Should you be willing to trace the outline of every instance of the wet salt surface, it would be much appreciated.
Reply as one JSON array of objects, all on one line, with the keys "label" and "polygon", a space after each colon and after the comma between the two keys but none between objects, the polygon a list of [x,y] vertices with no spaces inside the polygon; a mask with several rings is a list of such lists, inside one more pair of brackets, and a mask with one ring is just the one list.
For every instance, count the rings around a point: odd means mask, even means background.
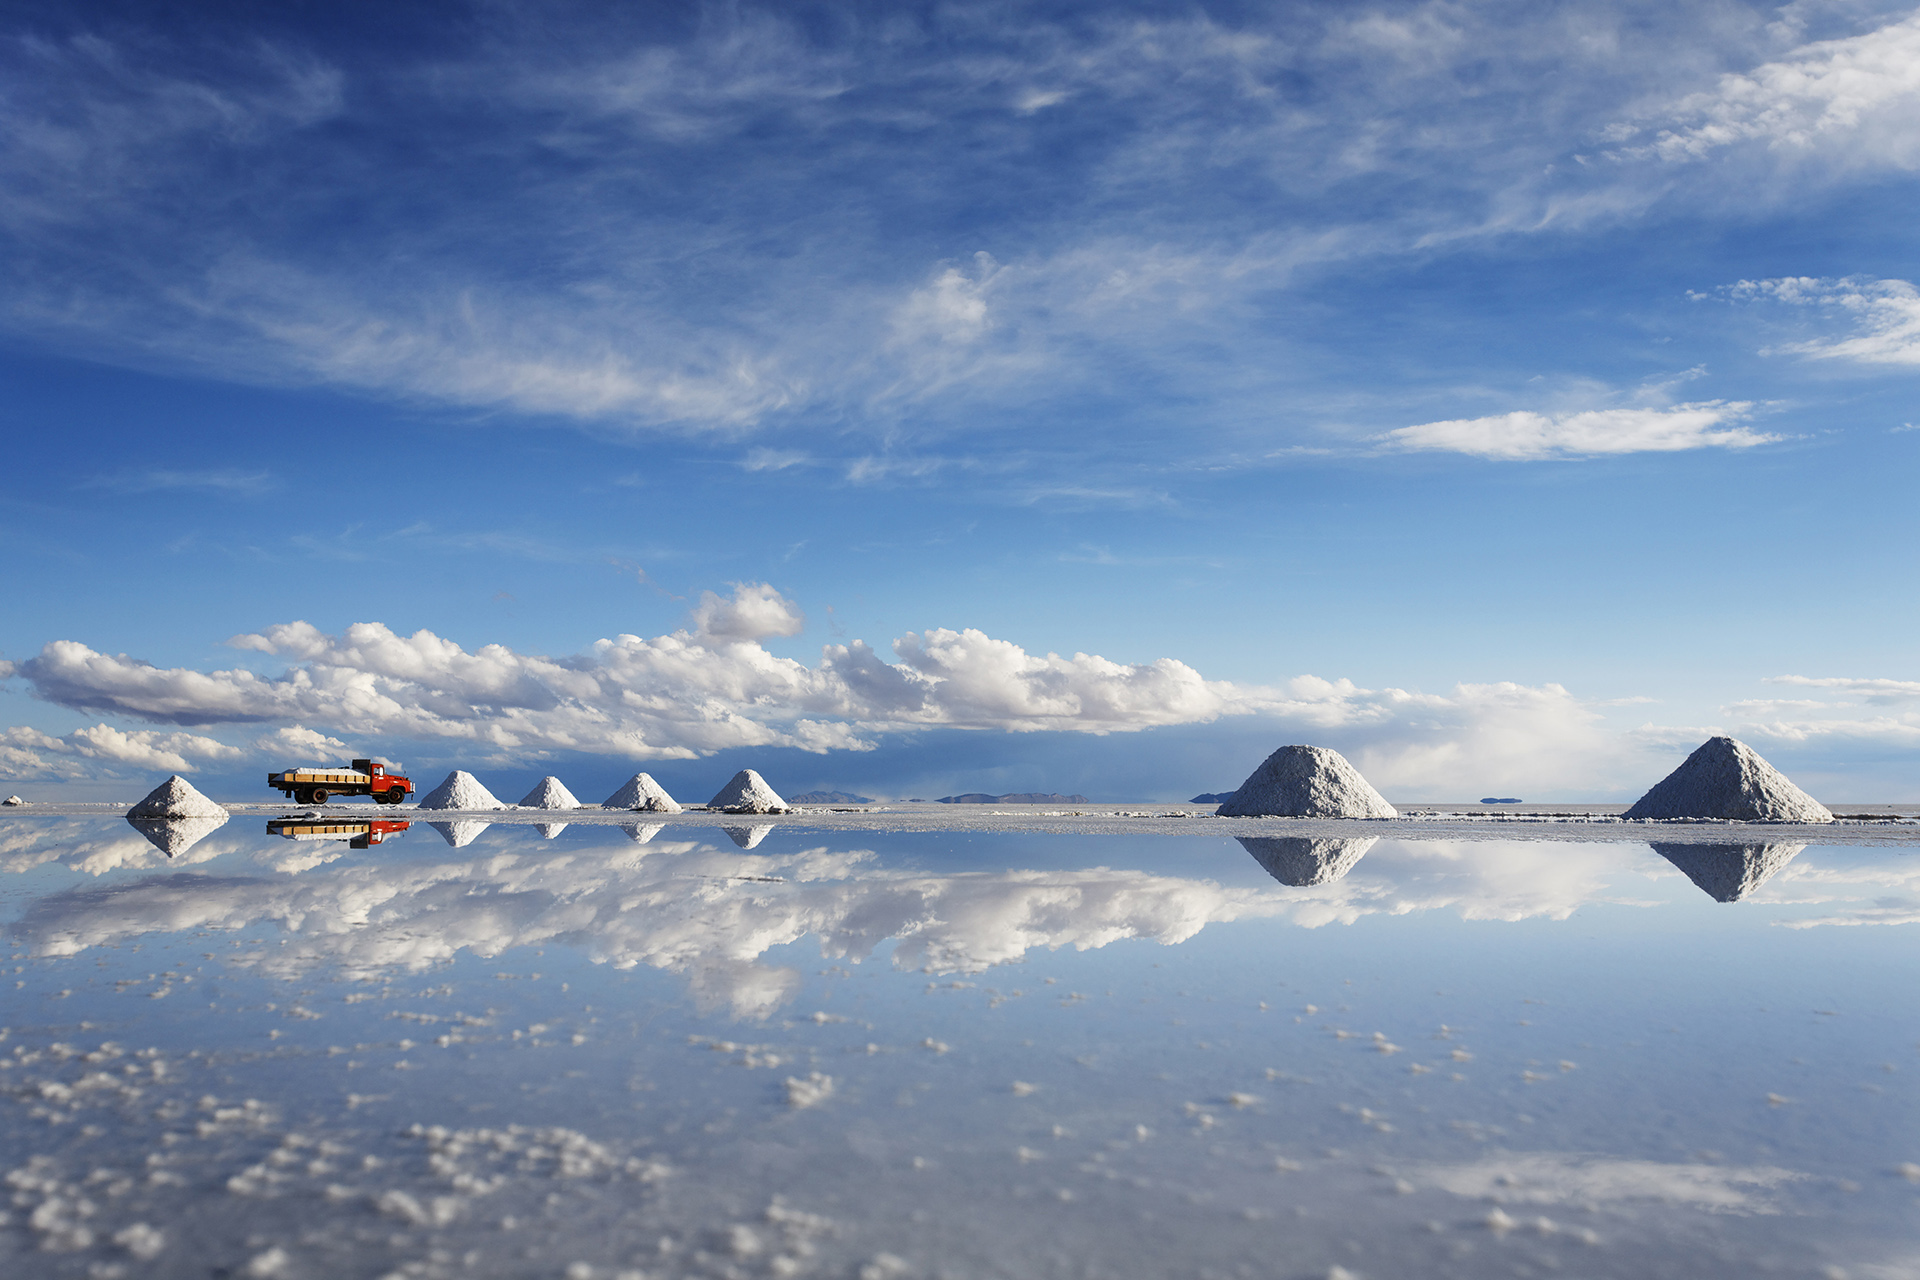
[{"label": "wet salt surface", "polygon": [[0,1272],[10,1276],[1330,1276],[1920,1275],[1919,1017],[1914,1008],[1920,863],[1911,848],[1752,842],[1723,846],[1516,840],[1303,840],[773,829],[749,852],[715,826],[492,825],[457,848],[424,824],[374,847],[272,836],[242,815],[169,858],[123,821],[9,816],[0,821],[0,903],[12,980],[0,1043]]}]

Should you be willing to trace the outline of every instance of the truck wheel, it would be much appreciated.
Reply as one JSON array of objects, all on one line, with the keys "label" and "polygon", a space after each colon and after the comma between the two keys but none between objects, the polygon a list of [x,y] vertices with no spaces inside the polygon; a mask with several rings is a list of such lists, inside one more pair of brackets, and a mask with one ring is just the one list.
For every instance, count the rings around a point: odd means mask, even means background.
[{"label": "truck wheel", "polygon": [[311,790],[306,788],[297,788],[290,794],[296,803],[302,805],[309,805],[313,803],[313,798]]},{"label": "truck wheel", "polygon": [[390,788],[385,797],[385,802],[390,805],[399,805],[404,801],[406,793],[402,787]]},{"label": "truck wheel", "polygon": [[324,805],[327,801],[329,797],[329,792],[323,788],[313,788],[310,792],[310,803],[317,805]]}]

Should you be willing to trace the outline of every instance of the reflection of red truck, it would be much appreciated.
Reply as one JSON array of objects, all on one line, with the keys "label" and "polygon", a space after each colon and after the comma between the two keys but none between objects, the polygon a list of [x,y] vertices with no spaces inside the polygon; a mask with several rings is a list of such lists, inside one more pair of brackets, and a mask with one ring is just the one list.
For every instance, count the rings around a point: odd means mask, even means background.
[{"label": "reflection of red truck", "polygon": [[332,796],[371,795],[378,803],[399,805],[415,788],[407,777],[390,771],[386,764],[370,760],[353,760],[349,769],[294,769],[268,775],[268,785],[301,804],[324,804]]},{"label": "reflection of red truck", "polygon": [[390,837],[406,832],[411,827],[411,822],[382,819],[340,822],[280,818],[270,820],[267,825],[268,832],[290,840],[305,841],[330,840],[348,841],[353,849],[363,850],[382,843]]}]

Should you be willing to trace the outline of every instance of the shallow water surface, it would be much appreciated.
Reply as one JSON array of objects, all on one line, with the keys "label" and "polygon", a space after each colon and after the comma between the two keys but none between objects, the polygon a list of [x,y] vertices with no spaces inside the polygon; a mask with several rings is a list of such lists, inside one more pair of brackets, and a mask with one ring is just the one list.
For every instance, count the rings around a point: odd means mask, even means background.
[{"label": "shallow water surface", "polygon": [[0,1271],[9,1276],[1095,1277],[1100,1276],[1920,1276],[1920,1019],[1914,1004],[1920,860],[1906,848],[1466,840],[1149,837],[451,823],[369,833],[345,812],[338,831],[240,818],[201,830],[137,830],[118,820],[10,817],[0,821],[0,907],[14,970],[0,1038],[0,1157],[12,1199],[0,1228]]}]

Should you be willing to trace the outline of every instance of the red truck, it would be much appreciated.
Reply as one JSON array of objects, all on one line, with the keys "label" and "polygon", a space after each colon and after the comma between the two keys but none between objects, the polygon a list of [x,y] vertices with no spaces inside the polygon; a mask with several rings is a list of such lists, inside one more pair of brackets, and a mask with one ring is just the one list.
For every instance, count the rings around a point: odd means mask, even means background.
[{"label": "red truck", "polygon": [[289,798],[301,804],[324,805],[333,796],[371,795],[378,803],[393,805],[401,804],[415,789],[408,777],[394,772],[385,763],[356,758],[348,769],[294,769],[268,775],[268,786],[281,791]]},{"label": "red truck", "polygon": [[412,826],[408,821],[380,819],[340,822],[292,818],[277,818],[268,821],[267,832],[287,839],[299,841],[337,840],[348,841],[353,849],[366,850],[406,831]]}]

